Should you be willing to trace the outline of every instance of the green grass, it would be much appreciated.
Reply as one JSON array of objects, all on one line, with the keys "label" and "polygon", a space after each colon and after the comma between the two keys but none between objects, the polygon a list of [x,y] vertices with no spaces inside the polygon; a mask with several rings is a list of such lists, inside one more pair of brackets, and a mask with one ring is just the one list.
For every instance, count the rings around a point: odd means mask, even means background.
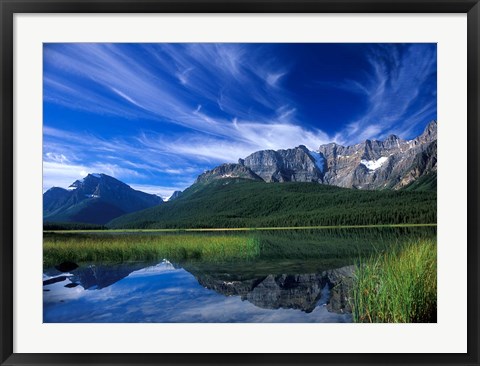
[{"label": "green grass", "polygon": [[44,266],[52,266],[65,261],[72,261],[77,263],[86,262],[118,262],[142,260],[154,260],[167,257],[172,260],[196,259],[206,261],[248,259],[256,257],[259,253],[259,244],[255,238],[244,236],[199,236],[184,234],[160,236],[126,235],[111,235],[95,236],[59,234],[44,234],[43,254]]},{"label": "green grass", "polygon": [[[436,238],[436,226],[418,227],[404,226],[398,227],[358,228],[340,229],[336,228],[276,230],[216,231],[193,230],[189,231],[167,230],[129,230],[44,232],[45,242],[52,246],[55,254],[55,260],[47,259],[49,265],[60,263],[66,258],[83,258],[85,253],[64,254],[73,250],[81,252],[83,247],[75,244],[88,243],[88,248],[97,247],[101,248],[101,254],[88,255],[87,261],[116,262],[132,260],[147,261],[168,258],[182,265],[202,255],[191,251],[182,251],[182,255],[172,259],[164,248],[159,259],[156,252],[150,249],[142,250],[138,243],[146,242],[151,243],[163,242],[176,243],[188,240],[195,235],[197,243],[204,238],[205,243],[221,242],[220,245],[230,245],[228,250],[220,250],[214,255],[203,255],[202,260],[193,260],[197,264],[204,261],[204,266],[211,268],[221,265],[224,271],[243,271],[248,268],[262,269],[262,275],[271,274],[271,263],[285,263],[290,274],[301,273],[314,273],[353,264],[360,258],[367,258],[376,253],[418,238]],[[254,246],[247,248],[241,243],[237,243],[247,237]],[[118,242],[122,243],[119,254],[112,249],[107,251],[107,247],[116,248]],[[239,240],[223,240],[224,237],[235,237]],[[241,253],[231,253],[235,249],[240,249]],[[66,246],[62,243],[71,244]]]},{"label": "green grass", "polygon": [[353,318],[355,322],[390,323],[425,322],[436,322],[437,298],[437,252],[436,241],[431,239],[423,239],[423,240],[403,245],[384,253],[378,254],[359,264],[356,271],[352,293],[352,300]]}]

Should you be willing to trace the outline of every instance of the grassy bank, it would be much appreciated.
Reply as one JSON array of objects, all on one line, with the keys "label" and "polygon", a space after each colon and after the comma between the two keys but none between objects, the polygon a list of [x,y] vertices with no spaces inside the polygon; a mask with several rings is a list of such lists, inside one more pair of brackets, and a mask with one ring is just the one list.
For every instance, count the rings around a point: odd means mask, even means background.
[{"label": "grassy bank", "polygon": [[153,260],[167,257],[171,260],[193,259],[212,260],[232,260],[253,258],[259,254],[259,245],[256,239],[245,236],[199,236],[184,234],[165,236],[138,235],[134,236],[120,235],[89,236],[61,234],[45,234],[44,239],[43,252],[44,266],[53,266],[64,261],[83,262],[103,261],[116,262],[143,260]]},{"label": "grassy bank", "polygon": [[220,228],[192,228],[164,229],[109,229],[105,228],[99,229],[71,229],[68,227],[62,227],[61,224],[57,224],[54,229],[49,226],[44,226],[44,233],[100,233],[104,232],[109,233],[132,233],[181,232],[210,232],[233,231],[272,231],[281,230],[285,231],[298,230],[316,230],[345,229],[370,229],[393,228],[404,228],[427,227],[436,227],[437,223],[421,223],[419,224],[391,224],[369,225],[353,225],[319,226],[307,226],[285,227],[256,227]]},{"label": "grassy bank", "polygon": [[353,318],[355,322],[390,323],[423,322],[436,322],[437,298],[437,249],[435,240],[427,239],[408,244],[371,258],[359,264],[356,273],[352,295]]}]

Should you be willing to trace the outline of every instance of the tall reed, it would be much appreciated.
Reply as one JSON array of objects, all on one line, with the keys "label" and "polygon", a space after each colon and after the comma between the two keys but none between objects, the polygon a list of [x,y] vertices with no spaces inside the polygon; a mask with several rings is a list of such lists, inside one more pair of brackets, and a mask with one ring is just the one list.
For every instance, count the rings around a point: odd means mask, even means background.
[{"label": "tall reed", "polygon": [[141,260],[153,260],[161,258],[167,258],[171,260],[193,259],[212,260],[229,260],[254,258],[260,253],[259,245],[256,239],[246,236],[219,235],[213,236],[203,236],[183,234],[175,235],[79,235],[72,234],[68,235],[54,234],[44,236],[43,254],[44,266],[51,266],[65,261],[82,262],[93,262],[100,261],[117,262]]},{"label": "tall reed", "polygon": [[353,318],[355,322],[390,323],[425,322],[436,322],[437,310],[437,248],[435,240],[429,239],[423,239],[419,241],[406,244],[372,257],[358,264],[355,274],[354,284],[352,294],[352,302]]}]

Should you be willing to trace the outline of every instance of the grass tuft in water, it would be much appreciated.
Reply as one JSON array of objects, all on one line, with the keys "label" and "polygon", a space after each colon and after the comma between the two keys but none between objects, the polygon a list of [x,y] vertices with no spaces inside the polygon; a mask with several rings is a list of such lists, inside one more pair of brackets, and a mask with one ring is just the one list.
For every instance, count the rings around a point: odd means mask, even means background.
[{"label": "grass tuft in water", "polygon": [[427,322],[436,322],[437,308],[437,249],[435,240],[423,239],[421,241],[410,243],[372,257],[361,263],[357,267],[352,295],[353,322],[390,323]]},{"label": "grass tuft in water", "polygon": [[44,266],[52,266],[65,261],[82,262],[116,262],[154,260],[166,257],[170,260],[201,259],[205,261],[224,261],[242,259],[252,259],[259,255],[259,244],[256,239],[245,236],[214,236],[178,235],[154,236],[148,235],[144,236],[138,235],[87,236],[54,234],[44,236],[43,254]]}]

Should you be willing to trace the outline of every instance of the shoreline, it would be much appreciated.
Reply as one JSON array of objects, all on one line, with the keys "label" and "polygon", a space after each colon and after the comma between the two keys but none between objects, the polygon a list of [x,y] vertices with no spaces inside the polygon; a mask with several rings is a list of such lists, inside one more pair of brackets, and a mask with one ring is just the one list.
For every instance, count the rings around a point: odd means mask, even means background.
[{"label": "shoreline", "polygon": [[436,227],[437,223],[427,223],[425,224],[392,224],[370,225],[349,225],[327,226],[310,226],[288,227],[270,227],[248,228],[195,228],[173,229],[103,229],[81,230],[43,230],[43,233],[119,233],[136,233],[143,232],[147,233],[152,232],[210,232],[235,231],[253,231],[286,230],[299,230],[346,229],[378,228],[391,228],[414,227]]}]

